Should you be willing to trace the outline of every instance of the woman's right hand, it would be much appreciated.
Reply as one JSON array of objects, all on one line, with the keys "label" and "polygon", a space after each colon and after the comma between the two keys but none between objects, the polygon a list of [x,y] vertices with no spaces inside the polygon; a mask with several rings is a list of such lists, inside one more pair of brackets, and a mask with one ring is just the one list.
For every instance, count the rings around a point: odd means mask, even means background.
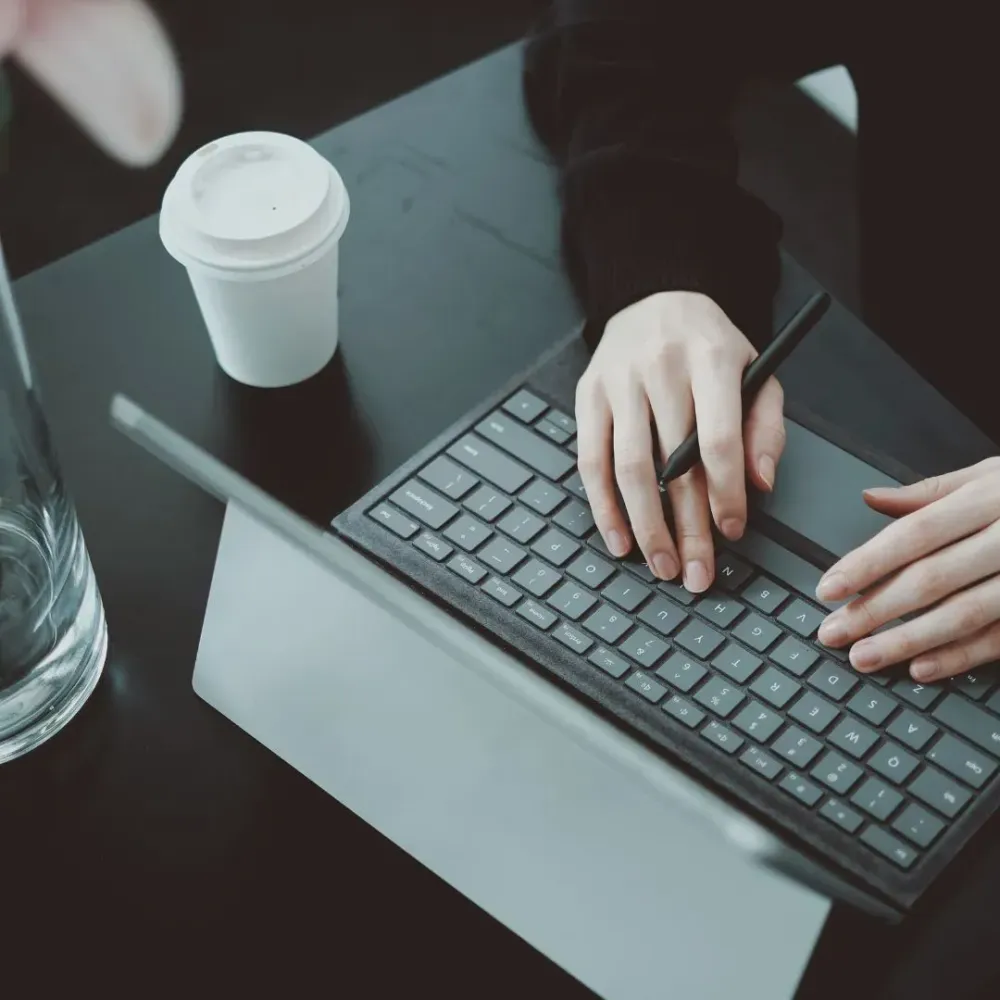
[{"label": "woman's right hand", "polygon": [[[771,491],[785,440],[782,388],[773,377],[765,384],[743,423],[741,383],[744,370],[757,351],[716,304],[702,293],[660,292],[626,308],[611,319],[576,392],[576,411],[580,472],[598,529],[611,552],[624,557],[635,540],[651,570],[661,579],[672,579],[682,571],[685,587],[694,592],[706,591],[715,576],[711,520],[728,540],[742,536],[747,518],[745,472],[759,489]],[[664,463],[692,430],[696,419],[702,460],[689,473],[668,485],[676,538],[668,530],[654,467],[654,427]],[[615,490],[616,480],[625,505],[622,511]]]}]

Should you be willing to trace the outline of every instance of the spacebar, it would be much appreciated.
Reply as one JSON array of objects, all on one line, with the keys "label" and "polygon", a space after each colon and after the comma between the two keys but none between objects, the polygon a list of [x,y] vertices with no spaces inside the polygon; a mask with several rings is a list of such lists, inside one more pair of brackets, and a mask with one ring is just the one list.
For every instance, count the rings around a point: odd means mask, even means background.
[{"label": "spacebar", "polygon": [[821,570],[777,543],[749,527],[738,542],[725,542],[726,547],[755,563],[771,577],[799,592],[812,602],[823,605],[832,610],[837,604],[818,601],[815,596],[815,590],[822,574]]}]

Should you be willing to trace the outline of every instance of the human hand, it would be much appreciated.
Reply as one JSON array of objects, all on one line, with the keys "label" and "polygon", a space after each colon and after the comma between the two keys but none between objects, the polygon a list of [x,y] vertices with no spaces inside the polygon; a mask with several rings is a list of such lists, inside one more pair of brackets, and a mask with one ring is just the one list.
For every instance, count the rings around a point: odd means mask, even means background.
[{"label": "human hand", "polygon": [[[673,579],[682,567],[685,586],[696,593],[706,590],[715,576],[711,518],[725,537],[734,540],[742,535],[747,517],[745,469],[756,487],[770,492],[784,444],[783,393],[776,379],[768,380],[743,422],[741,383],[744,370],[757,352],[713,300],[696,292],[657,293],[621,311],[611,320],[575,393],[580,472],[598,529],[612,554],[625,556],[635,539],[649,567],[660,579]],[[673,514],[676,543],[667,527],[654,466],[653,426],[656,432],[663,461],[684,441],[697,420],[702,463],[666,487]],[[626,510],[621,510],[615,490],[616,479]]]},{"label": "human hand", "polygon": [[[912,659],[910,673],[915,680],[926,683],[948,677],[1000,658],[1000,458],[991,458],[971,467],[904,487],[866,491],[865,500],[872,508],[899,519],[834,565],[824,576],[816,592],[821,600],[838,600],[867,591],[831,614],[822,625],[818,635],[822,643],[839,648],[854,642],[849,658],[857,670],[870,671]],[[855,642],[886,623],[919,610],[923,613],[877,635]]]}]

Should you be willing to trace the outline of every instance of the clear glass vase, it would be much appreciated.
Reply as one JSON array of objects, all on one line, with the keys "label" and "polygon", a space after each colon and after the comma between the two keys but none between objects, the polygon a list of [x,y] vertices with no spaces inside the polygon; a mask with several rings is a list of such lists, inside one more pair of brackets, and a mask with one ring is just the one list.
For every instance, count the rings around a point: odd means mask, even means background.
[{"label": "clear glass vase", "polygon": [[60,730],[84,704],[101,675],[107,651],[107,632],[103,606],[75,511],[66,492],[52,448],[48,425],[40,403],[0,246],[0,764],[24,754]]}]

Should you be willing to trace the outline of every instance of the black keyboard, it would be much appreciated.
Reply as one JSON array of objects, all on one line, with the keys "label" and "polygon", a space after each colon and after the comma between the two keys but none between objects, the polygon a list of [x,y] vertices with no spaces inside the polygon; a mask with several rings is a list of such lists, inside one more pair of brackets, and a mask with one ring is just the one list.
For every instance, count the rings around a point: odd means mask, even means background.
[{"label": "black keyboard", "polygon": [[758,566],[726,550],[718,551],[715,587],[705,595],[692,595],[679,584],[659,582],[644,563],[613,558],[596,532],[576,465],[575,420],[532,392],[522,389],[412,467],[390,493],[364,502],[363,516],[495,603],[497,623],[515,616],[571,651],[583,668],[615,682],[612,708],[620,718],[634,718],[636,706],[655,710],[661,726],[695,733],[718,754],[717,767],[739,769],[797,810],[803,823],[828,824],[901,871],[917,870],[946,832],[992,784],[1000,761],[1000,678],[990,672],[973,673],[949,684],[921,685],[900,674],[858,675],[843,654],[820,647],[815,637],[826,611]]}]

